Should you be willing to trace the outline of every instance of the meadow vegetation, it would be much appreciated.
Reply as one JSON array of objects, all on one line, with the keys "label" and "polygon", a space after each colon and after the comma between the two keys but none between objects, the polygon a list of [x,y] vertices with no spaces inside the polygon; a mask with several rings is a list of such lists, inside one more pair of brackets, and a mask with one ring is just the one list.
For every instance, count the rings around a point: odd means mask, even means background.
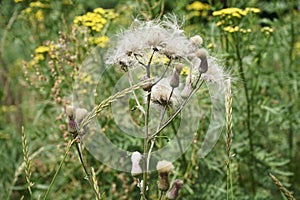
[{"label": "meadow vegetation", "polygon": [[[300,53],[300,0],[205,1],[139,0],[118,1],[50,0],[33,1],[25,0],[2,0],[0,16],[0,82],[0,159],[0,199],[201,199],[275,200],[300,198],[300,109],[299,105]],[[125,160],[119,160],[106,145],[105,140],[97,142],[103,135],[119,148],[131,153],[122,155]],[[217,137],[208,142],[217,143],[207,152],[203,152],[202,146],[210,134]],[[175,141],[168,155],[154,154],[171,141]],[[125,133],[120,124],[129,130],[135,130],[143,136]],[[218,128],[220,115],[224,123]],[[103,156],[112,155],[106,160],[101,160]],[[128,108],[122,107],[124,98]],[[93,151],[88,151],[89,145],[93,145]],[[183,112],[186,106],[190,113]],[[124,162],[124,166],[113,163]],[[221,107],[213,106],[221,102]]]}]

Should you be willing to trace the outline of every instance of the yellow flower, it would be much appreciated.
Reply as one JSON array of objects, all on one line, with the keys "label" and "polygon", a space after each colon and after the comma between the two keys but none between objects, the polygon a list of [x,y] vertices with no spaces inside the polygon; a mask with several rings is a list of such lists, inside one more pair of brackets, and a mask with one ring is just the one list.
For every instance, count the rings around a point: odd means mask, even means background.
[{"label": "yellow flower", "polygon": [[258,13],[260,12],[260,9],[256,8],[247,8],[243,10],[244,9],[237,8],[231,7],[233,8],[226,8],[221,10],[215,11],[213,12],[213,16],[223,16],[227,15],[235,17],[240,18],[243,16],[246,16],[249,12]]},{"label": "yellow flower", "polygon": [[110,19],[114,18],[118,15],[114,13],[112,9],[95,8],[93,12],[89,12],[84,15],[75,17],[73,21],[74,24],[78,26],[82,26],[81,25],[89,29],[89,31],[91,31],[100,32],[103,28],[109,18]]},{"label": "yellow flower", "polygon": [[102,36],[98,37],[91,37],[89,38],[89,42],[92,44],[96,44],[98,46],[102,48],[106,47],[109,41],[109,38],[106,36]]},{"label": "yellow flower", "polygon": [[27,8],[23,11],[27,14],[31,13],[32,9],[28,7],[29,8]]},{"label": "yellow flower", "polygon": [[187,10],[208,10],[210,9],[210,5],[208,4],[197,1],[196,1],[191,4],[187,5]]},{"label": "yellow flower", "polygon": [[261,10],[257,8],[250,8],[252,7],[248,8],[250,7],[246,8],[245,10],[248,14],[248,12],[258,13],[262,11]]},{"label": "yellow flower", "polygon": [[232,27],[234,26],[226,26],[228,27],[224,27],[223,30],[227,32],[231,33],[239,31],[239,27],[237,26]]},{"label": "yellow flower", "polygon": [[34,58],[34,62],[37,63],[40,61],[43,61],[45,58],[43,54],[36,54]]},{"label": "yellow flower", "polygon": [[223,20],[219,21],[216,23],[216,26],[220,26],[224,24],[226,22]]},{"label": "yellow flower", "polygon": [[104,14],[105,13],[105,9],[104,9],[100,7],[93,10],[94,13]]},{"label": "yellow flower", "polygon": [[242,16],[238,13],[232,13],[233,18],[234,17],[241,18]]},{"label": "yellow flower", "polygon": [[188,75],[190,72],[190,68],[187,66],[186,66],[182,69],[180,74],[183,75]]},{"label": "yellow flower", "polygon": [[36,48],[35,51],[36,54],[41,54],[46,53],[50,51],[50,48],[47,46],[40,46]]},{"label": "yellow flower", "polygon": [[32,2],[28,5],[31,7],[44,8],[49,8],[49,5],[42,3],[39,1],[36,2]]},{"label": "yellow flower", "polygon": [[43,11],[39,9],[35,14],[36,19],[40,22],[42,22],[44,20],[44,16]]},{"label": "yellow flower", "polygon": [[23,0],[14,0],[15,3],[19,3],[25,1]]},{"label": "yellow flower", "polygon": [[274,29],[271,27],[266,27],[268,26],[261,28],[261,32],[265,33],[267,35],[271,35],[269,34],[274,32]]}]

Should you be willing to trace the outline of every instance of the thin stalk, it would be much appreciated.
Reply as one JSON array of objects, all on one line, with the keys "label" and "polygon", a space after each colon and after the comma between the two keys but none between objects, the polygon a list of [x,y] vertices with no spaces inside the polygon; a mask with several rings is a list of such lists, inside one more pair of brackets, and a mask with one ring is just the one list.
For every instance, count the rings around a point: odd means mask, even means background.
[{"label": "thin stalk", "polygon": [[204,82],[204,80],[203,79],[199,86],[197,86],[199,81],[200,81],[200,79],[201,75],[200,75],[197,80],[195,85],[196,87],[189,95],[186,100],[182,102],[182,103],[178,108],[167,121],[163,124],[161,126],[158,130],[149,137],[149,139],[151,139],[160,133],[163,129],[167,127],[170,122],[179,114],[184,107],[189,101],[191,98],[198,90],[202,85]]},{"label": "thin stalk", "polygon": [[256,168],[256,166],[254,156],[254,150],[253,137],[253,133],[251,129],[251,115],[252,117],[251,110],[251,101],[249,95],[249,91],[245,76],[244,72],[242,59],[239,46],[237,42],[235,44],[235,48],[238,62],[239,68],[239,73],[240,73],[243,84],[245,94],[246,98],[247,110],[247,120],[246,118],[247,129],[249,141],[250,153],[250,160],[252,165],[249,165],[249,172],[251,180],[252,193],[255,194],[256,189],[255,185],[254,172],[253,167]]},{"label": "thin stalk", "polygon": [[80,143],[77,142],[76,144],[76,148],[80,159],[81,164],[83,168],[88,181],[95,194],[97,200],[100,200],[100,196],[96,190],[94,186],[93,181],[91,178],[90,173],[88,171],[83,159],[82,151],[81,150]]},{"label": "thin stalk", "polygon": [[162,191],[161,190],[159,200],[163,200],[164,196],[164,192]]},{"label": "thin stalk", "polygon": [[[137,104],[137,108],[145,115],[145,111],[141,105],[134,90],[132,92],[134,96],[134,98]],[[131,76],[130,71],[127,72],[129,83],[130,83],[130,87],[134,86],[133,85],[133,80]]]},{"label": "thin stalk", "polygon": [[53,186],[58,174],[59,173],[66,158],[71,148],[71,147],[76,140],[77,139],[73,139],[71,142],[70,140],[67,146],[66,151],[62,160],[60,163],[58,168],[55,173],[47,190],[43,199],[46,200],[48,197],[49,193]]},{"label": "thin stalk", "polygon": [[235,199],[234,198],[233,193],[233,188],[231,166],[231,150],[233,133],[232,130],[232,94],[230,84],[225,98],[226,117],[226,144],[227,162],[227,200],[229,200],[229,192],[230,190],[231,200]]},{"label": "thin stalk", "polygon": [[[290,78],[293,79],[293,73],[291,73],[293,70],[294,61],[293,56],[295,45],[295,41],[296,37],[294,21],[295,19],[295,15],[293,12],[293,11],[295,4],[295,0],[292,0],[290,6],[291,17],[290,28],[291,30],[289,35],[291,36],[290,40],[289,59],[289,63],[287,71]],[[291,118],[289,117],[289,129],[288,134],[289,154],[289,159],[292,161],[293,159],[294,139],[293,119],[293,117]],[[288,90],[288,102],[292,101],[293,99],[292,95],[293,93]],[[293,168],[295,168],[295,173],[296,171],[296,167],[294,167],[294,163],[295,162],[290,162],[289,167],[290,171],[293,171]],[[293,104],[293,106],[289,106],[289,113],[293,113],[292,111],[294,106]],[[295,175],[293,179],[295,180],[296,176]],[[290,115],[288,116],[293,116],[294,115]],[[293,180],[292,183],[293,185]]]},{"label": "thin stalk", "polygon": [[[151,86],[150,90],[147,95],[147,101],[145,119],[145,126],[144,145],[144,154],[145,156],[148,152],[148,147],[149,129],[149,122],[150,110],[151,92],[152,87]],[[148,170],[147,168],[148,164],[147,161],[146,161],[143,173],[143,181],[142,196],[145,200],[146,199],[146,195],[147,181]],[[151,77],[150,68],[151,64],[155,51],[154,49],[149,60],[146,67],[147,78],[149,78]]]},{"label": "thin stalk", "polygon": [[[166,104],[162,110],[160,116],[159,122],[157,128],[158,131],[161,125],[167,109],[168,104],[173,94],[174,89],[173,87],[169,96]],[[150,147],[148,152],[147,161],[147,171],[149,170],[149,166],[151,154],[152,151],[155,143],[156,137],[155,137],[151,139],[151,142]]]}]

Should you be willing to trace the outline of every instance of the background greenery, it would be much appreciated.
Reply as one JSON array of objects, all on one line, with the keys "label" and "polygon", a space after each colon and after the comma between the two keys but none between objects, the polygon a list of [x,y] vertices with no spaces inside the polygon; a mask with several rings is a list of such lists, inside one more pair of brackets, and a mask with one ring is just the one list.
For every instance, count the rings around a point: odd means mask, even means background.
[{"label": "background greenery", "polygon": [[[163,1],[145,0],[114,1],[54,0],[35,1],[21,0],[1,0],[0,33],[1,37],[0,50],[0,103],[0,154],[1,162],[0,199],[11,199],[30,198],[26,180],[26,170],[22,145],[22,134],[21,127],[24,125],[31,165],[32,198],[37,199],[44,194],[65,152],[66,143],[69,139],[63,107],[69,102],[74,79],[79,66],[98,44],[99,55],[110,44],[105,40],[129,25],[136,16],[147,19],[158,17],[165,13],[172,12],[186,20],[184,26],[187,36],[199,34],[204,38],[204,46],[216,57],[222,60],[234,78],[233,97],[233,134],[231,152],[231,171],[233,179],[233,192],[235,199],[286,199],[268,174],[273,173],[296,198],[300,198],[300,172],[299,168],[300,156],[300,124],[299,93],[300,34],[299,0],[286,1],[282,0],[220,1],[207,1],[197,5],[188,0],[177,1],[167,0]],[[226,160],[226,139],[224,133],[211,153],[205,159],[200,159],[195,156],[200,147],[206,129],[200,127],[197,136],[197,142],[174,164],[176,177],[184,180],[185,185],[180,194],[180,199],[226,199]],[[92,190],[86,180],[75,150],[72,148],[67,158],[50,194],[50,199],[89,199],[94,198]],[[84,152],[89,165],[94,167],[100,190],[105,199],[138,199],[139,192],[130,174],[112,170],[103,165],[86,152]],[[98,31],[87,25],[74,23],[75,16],[82,16],[100,7],[113,10],[114,16],[102,15],[105,20],[102,28]],[[133,149],[143,144],[124,136],[116,134],[117,129],[109,113],[104,113],[102,122],[112,140],[129,149]],[[253,12],[241,17],[235,17],[231,11],[226,18],[213,14],[213,11],[234,7],[244,9],[251,7],[260,8],[260,13]],[[103,89],[116,82],[122,72],[107,73],[108,79],[103,83],[102,98],[108,96],[110,92]],[[208,122],[204,116],[201,122],[206,127]],[[157,174],[153,174],[153,185],[155,185]],[[37,50],[41,45],[46,48]],[[233,30],[236,25],[240,30]],[[210,104],[204,100],[204,104]]]}]

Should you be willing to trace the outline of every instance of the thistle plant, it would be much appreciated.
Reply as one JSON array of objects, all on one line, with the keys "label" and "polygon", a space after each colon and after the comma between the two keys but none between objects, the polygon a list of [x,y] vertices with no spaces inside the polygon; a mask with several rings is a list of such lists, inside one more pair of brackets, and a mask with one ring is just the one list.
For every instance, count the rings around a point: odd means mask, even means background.
[{"label": "thistle plant", "polygon": [[[150,174],[151,169],[152,154],[154,149],[159,149],[163,147],[161,137],[171,137],[162,130],[174,126],[175,121],[194,95],[200,88],[204,82],[216,84],[219,90],[226,91],[226,85],[224,81],[228,76],[223,70],[202,46],[203,39],[198,35],[188,38],[182,29],[182,25],[176,17],[177,16],[169,15],[160,20],[142,21],[136,19],[129,29],[124,31],[118,35],[113,47],[109,49],[106,58],[106,64],[117,67],[126,72],[129,84],[147,79],[154,79],[143,88],[144,92],[144,101],[140,101],[134,90],[133,92],[137,106],[144,105],[140,110],[144,117],[144,131],[143,136],[144,140],[143,153],[142,158],[139,155],[136,163],[133,158],[137,158],[137,155],[132,155],[132,174],[136,176],[142,171],[143,175],[139,184],[141,189],[141,199],[148,199],[148,189],[150,185],[148,178]],[[158,168],[159,173],[158,188],[162,193],[169,189],[168,173]],[[179,186],[175,185],[169,195],[171,199],[177,199]],[[152,118],[153,113],[158,110],[160,113],[157,121]],[[180,73],[185,66],[188,70],[187,76],[184,76]],[[140,169],[138,165],[141,158],[143,164]],[[157,167],[159,168],[163,161],[159,161]],[[177,138],[180,147],[181,140]]]}]

